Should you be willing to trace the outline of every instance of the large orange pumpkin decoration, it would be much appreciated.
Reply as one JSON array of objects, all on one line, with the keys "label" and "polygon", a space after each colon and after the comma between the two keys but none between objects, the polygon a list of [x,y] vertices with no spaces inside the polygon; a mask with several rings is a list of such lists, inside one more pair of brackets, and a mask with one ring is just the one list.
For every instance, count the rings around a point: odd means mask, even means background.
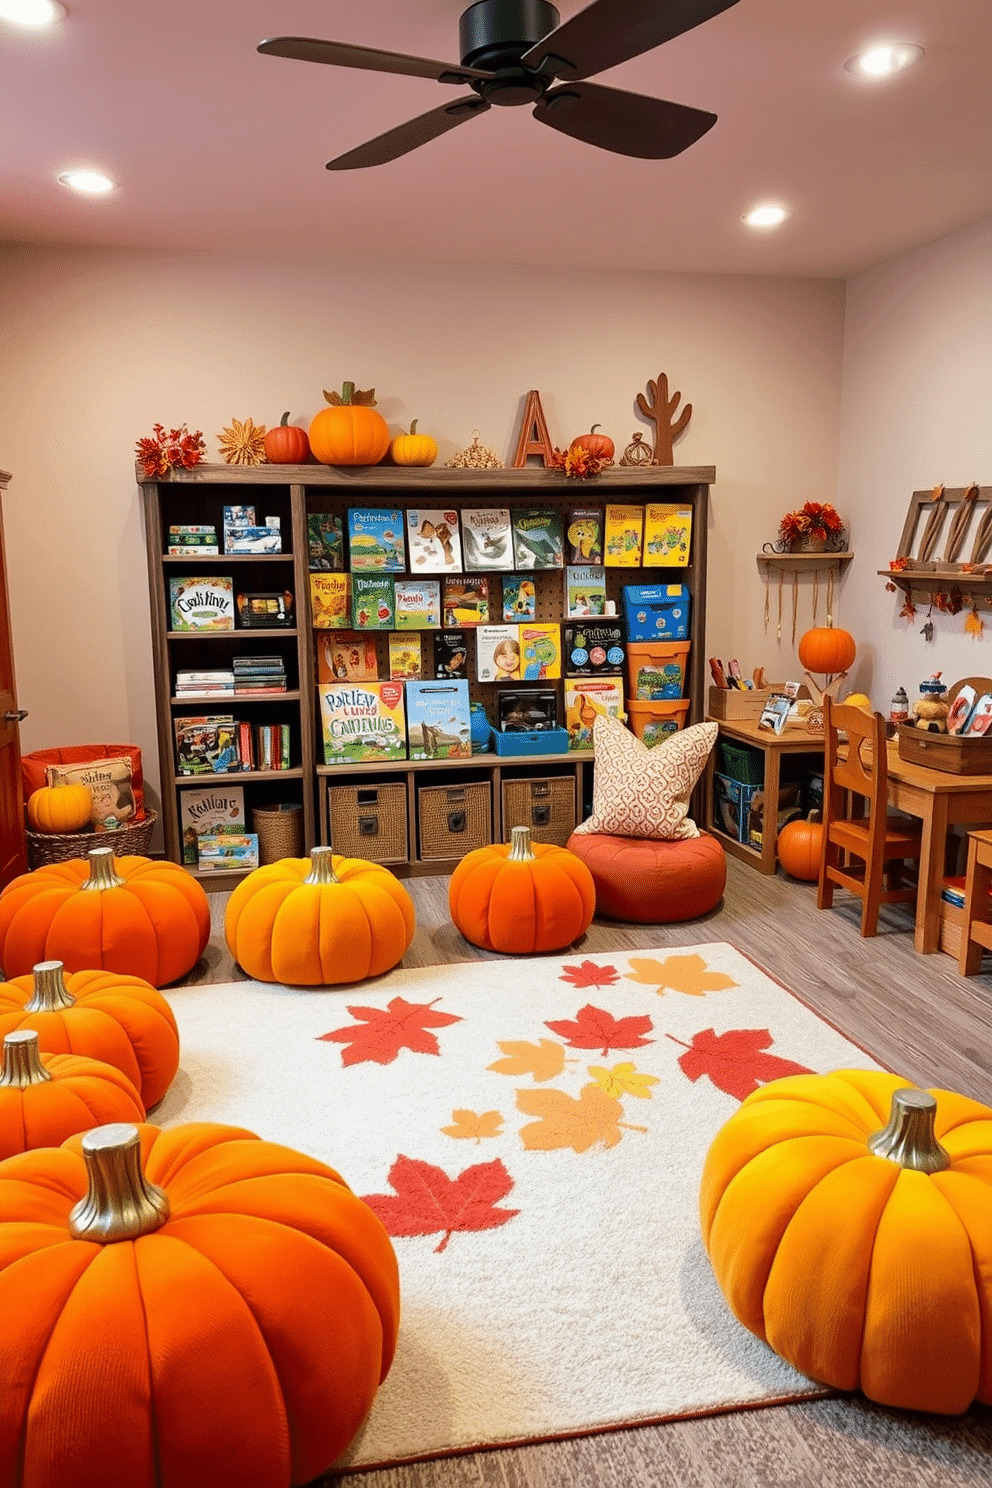
[{"label": "large orange pumpkin decoration", "polygon": [[248,975],[260,981],[325,986],[355,982],[382,974],[402,960],[415,930],[415,910],[408,891],[386,868],[368,861],[334,855],[330,847],[314,847],[309,859],[284,859],[253,871],[232,892],[225,915],[225,938],[231,954]]},{"label": "large orange pumpkin decoration", "polygon": [[392,1360],[399,1316],[398,1276],[393,1248],[378,1218],[327,1165],[235,1127],[196,1123],[162,1131],[151,1125],[113,1124],[53,1149],[22,1155],[0,1165],[0,1295],[3,1299],[3,1343],[0,1349],[0,1481],[12,1488],[281,1488],[308,1483],[324,1472],[355,1435]]},{"label": "large orange pumpkin decoration", "polygon": [[513,954],[548,952],[569,946],[587,930],[595,910],[595,886],[589,869],[574,853],[554,845],[531,843],[529,827],[519,826],[511,830],[511,843],[479,848],[467,854],[456,867],[449,885],[449,908],[453,922],[467,940],[487,950]]},{"label": "large orange pumpkin decoration", "polygon": [[818,880],[823,838],[823,823],[816,820],[796,820],[786,824],[777,836],[777,849],[779,861],[785,871],[793,877],[806,881]]},{"label": "large orange pumpkin decoration", "polygon": [[736,1318],[801,1372],[838,1390],[857,1390],[885,1405],[941,1413],[961,1413],[975,1400],[992,1405],[992,1108],[944,1090],[923,1091],[888,1073],[846,1070],[831,1074],[791,1077],[771,1082],[747,1097],[717,1135],[705,1161],[700,1198],[703,1238],[718,1281]]},{"label": "large orange pumpkin decoration", "polygon": [[382,460],[390,445],[389,428],[384,418],[375,411],[374,390],[357,392],[353,382],[344,382],[342,394],[323,392],[329,405],[316,415],[309,427],[309,443],[312,454],[319,462],[329,465],[373,465]]},{"label": "large orange pumpkin decoration", "polygon": [[810,672],[834,675],[846,672],[854,661],[856,653],[856,643],[848,631],[834,627],[816,627],[807,631],[800,639],[798,653],[801,664]]},{"label": "large orange pumpkin decoration", "polygon": [[88,786],[81,784],[69,784],[60,786],[43,786],[32,792],[27,801],[27,817],[30,828],[40,833],[74,833],[90,822],[93,808],[92,797]]},{"label": "large orange pumpkin decoration", "polygon": [[125,1074],[138,1090],[146,1110],[162,1098],[179,1069],[179,1038],[175,1018],[165,998],[149,983],[137,977],[90,969],[66,976],[62,962],[55,960],[37,963],[31,975],[0,983],[0,1038],[17,1028],[32,1028],[39,1034],[39,1046],[44,1053],[80,1054],[111,1064]]},{"label": "large orange pumpkin decoration", "polygon": [[607,464],[613,462],[615,451],[614,442],[608,435],[595,432],[600,428],[600,424],[593,424],[589,433],[581,434],[571,441],[570,450],[584,449],[587,453]]},{"label": "large orange pumpkin decoration", "polygon": [[304,463],[309,459],[310,447],[307,432],[303,429],[289,424],[289,411],[281,416],[280,424],[268,430],[265,435],[264,446],[266,460],[270,463]]},{"label": "large orange pumpkin decoration", "polygon": [[[81,1055],[40,1054],[38,1032],[33,1029],[19,1029],[4,1035],[0,1068],[0,1160],[33,1148],[57,1146],[71,1136],[111,1121],[144,1121],[145,1113],[137,1089],[116,1067]],[[8,1309],[4,1304],[5,1328]]]},{"label": "large orange pumpkin decoration", "polygon": [[196,964],[210,937],[210,910],[201,885],[180,864],[138,856],[115,858],[111,847],[94,848],[86,857],[46,866],[12,880],[0,894],[0,963],[7,978],[25,975],[40,961],[61,960],[69,971],[99,969],[137,976],[157,987],[178,980]]}]

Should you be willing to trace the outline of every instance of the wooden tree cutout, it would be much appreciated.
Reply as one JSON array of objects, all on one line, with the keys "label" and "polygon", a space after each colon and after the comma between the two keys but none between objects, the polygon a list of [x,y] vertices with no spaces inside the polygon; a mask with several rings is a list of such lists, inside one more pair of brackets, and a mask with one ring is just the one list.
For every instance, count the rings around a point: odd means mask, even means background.
[{"label": "wooden tree cutout", "polygon": [[676,422],[671,422],[682,395],[677,390],[669,400],[667,375],[660,374],[657,381],[650,379],[647,385],[651,402],[641,392],[637,395],[636,408],[655,428],[652,464],[670,466],[674,464],[673,448],[675,439],[684,431],[691,417],[692,405],[686,404]]},{"label": "wooden tree cutout", "polygon": [[536,389],[528,392],[515,455],[512,464],[513,468],[521,468],[525,466],[529,456],[536,455],[541,457],[546,468],[551,468],[553,464],[554,448],[550,439],[539,393]]}]

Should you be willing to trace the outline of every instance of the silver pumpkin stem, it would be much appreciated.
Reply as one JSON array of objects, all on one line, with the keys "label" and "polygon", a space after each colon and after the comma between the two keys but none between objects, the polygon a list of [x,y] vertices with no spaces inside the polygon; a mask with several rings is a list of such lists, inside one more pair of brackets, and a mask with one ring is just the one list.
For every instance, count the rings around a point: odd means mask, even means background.
[{"label": "silver pumpkin stem", "polygon": [[83,891],[101,891],[109,888],[123,886],[126,882],[115,870],[113,849],[109,847],[102,847],[91,850],[87,855],[89,866],[89,877],[80,885]]},{"label": "silver pumpkin stem", "polygon": [[536,861],[536,856],[532,850],[530,828],[526,826],[519,826],[511,828],[511,849],[508,855],[507,862],[531,862]]},{"label": "silver pumpkin stem", "polygon": [[127,1122],[100,1126],[84,1134],[81,1144],[88,1177],[88,1193],[70,1211],[68,1227],[72,1237],[104,1244],[136,1239],[161,1227],[169,1219],[170,1207],[167,1194],[147,1179],[141,1165],[140,1137],[137,1127]]},{"label": "silver pumpkin stem", "polygon": [[56,960],[36,963],[33,969],[33,987],[31,999],[24,1006],[25,1013],[51,1012],[69,1008],[75,1005],[76,1000],[68,990],[64,980],[64,962]]},{"label": "silver pumpkin stem", "polygon": [[41,1062],[37,1030],[19,1029],[7,1034],[3,1041],[3,1055],[0,1070],[0,1087],[13,1087],[24,1088],[50,1081],[52,1077]]},{"label": "silver pumpkin stem", "polygon": [[311,849],[310,857],[311,867],[310,872],[303,881],[306,884],[334,884],[339,882],[333,867],[333,848],[325,846],[318,846]]},{"label": "silver pumpkin stem", "polygon": [[893,1093],[890,1118],[887,1126],[869,1138],[868,1147],[874,1155],[896,1162],[902,1167],[926,1173],[933,1173],[947,1169],[951,1162],[950,1156],[935,1137],[934,1122],[937,1105],[936,1099],[926,1091],[902,1087]]}]

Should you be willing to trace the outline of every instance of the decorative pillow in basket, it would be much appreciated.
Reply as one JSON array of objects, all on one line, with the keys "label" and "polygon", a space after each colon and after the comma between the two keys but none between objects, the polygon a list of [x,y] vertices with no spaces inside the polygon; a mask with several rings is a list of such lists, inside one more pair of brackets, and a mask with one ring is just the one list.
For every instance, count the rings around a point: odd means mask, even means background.
[{"label": "decorative pillow in basket", "polygon": [[574,830],[578,834],[605,834],[652,840],[680,840],[700,835],[688,812],[689,799],[718,735],[716,722],[698,724],[677,732],[653,747],[646,746],[618,720],[606,715],[597,715],[594,725],[595,770],[592,814]]}]

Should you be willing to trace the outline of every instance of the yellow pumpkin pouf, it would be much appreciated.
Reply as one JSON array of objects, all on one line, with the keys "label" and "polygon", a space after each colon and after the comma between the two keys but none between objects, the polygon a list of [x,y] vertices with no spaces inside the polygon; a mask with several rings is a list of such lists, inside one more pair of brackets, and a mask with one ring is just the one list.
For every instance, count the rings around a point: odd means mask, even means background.
[{"label": "yellow pumpkin pouf", "polygon": [[888,1073],[846,1070],[827,1075],[797,1076],[771,1082],[748,1097],[717,1135],[705,1161],[700,1197],[703,1239],[717,1279],[735,1317],[793,1366],[824,1385],[862,1393],[882,1405],[947,1414],[962,1413],[974,1401],[992,1405],[992,1108],[946,1090],[923,1091]]},{"label": "yellow pumpkin pouf", "polygon": [[449,884],[449,910],[454,924],[468,941],[490,951],[513,954],[547,953],[570,945],[586,932],[595,912],[596,890],[590,870],[574,853],[554,845],[532,843],[528,826],[518,826],[511,829],[511,844],[482,847],[467,854],[456,867]]},{"label": "yellow pumpkin pouf", "polygon": [[394,1252],[382,1223],[327,1165],[239,1128],[198,1122],[169,1129],[121,1121],[49,1148],[0,1162],[0,1304],[4,1321],[0,1354],[0,1482],[14,1488],[284,1488],[311,1482],[328,1468],[357,1432],[391,1363],[399,1318],[399,1283]]},{"label": "yellow pumpkin pouf", "polygon": [[399,963],[413,938],[416,914],[408,891],[385,867],[368,861],[334,855],[330,847],[314,847],[309,859],[288,858],[252,871],[232,892],[225,915],[225,936],[229,951],[246,973],[257,980],[295,985],[329,986],[360,981],[380,975]]}]

